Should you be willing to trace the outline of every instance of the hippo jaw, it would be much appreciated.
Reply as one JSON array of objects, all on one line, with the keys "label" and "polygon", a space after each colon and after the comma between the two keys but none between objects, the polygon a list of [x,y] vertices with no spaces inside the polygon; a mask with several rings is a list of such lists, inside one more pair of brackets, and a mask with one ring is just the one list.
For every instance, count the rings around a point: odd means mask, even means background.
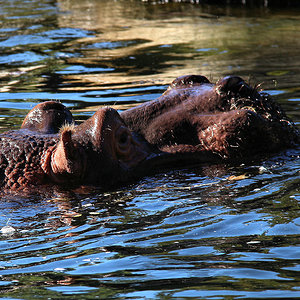
[{"label": "hippo jaw", "polygon": [[51,178],[55,183],[62,183],[66,182],[70,183],[93,184],[107,187],[123,181],[128,181],[131,175],[131,170],[134,168],[149,155],[150,151],[144,143],[134,136],[126,126],[117,112],[111,108],[105,108],[99,110],[89,119],[77,126],[66,126],[61,130],[58,144],[51,149],[48,149],[44,159],[43,169]]}]

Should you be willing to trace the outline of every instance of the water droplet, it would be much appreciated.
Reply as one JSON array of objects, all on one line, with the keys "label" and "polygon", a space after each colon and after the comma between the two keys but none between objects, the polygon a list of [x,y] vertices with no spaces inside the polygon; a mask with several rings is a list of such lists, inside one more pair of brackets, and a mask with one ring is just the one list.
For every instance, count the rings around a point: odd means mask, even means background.
[{"label": "water droplet", "polygon": [[2,227],[0,231],[1,231],[2,234],[12,234],[17,230],[11,226],[7,225],[3,227]]}]

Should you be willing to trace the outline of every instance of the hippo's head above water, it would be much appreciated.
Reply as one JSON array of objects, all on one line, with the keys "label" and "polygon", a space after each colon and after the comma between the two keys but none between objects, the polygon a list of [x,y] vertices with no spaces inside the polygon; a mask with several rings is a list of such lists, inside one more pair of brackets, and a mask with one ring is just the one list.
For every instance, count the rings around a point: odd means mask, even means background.
[{"label": "hippo's head above water", "polygon": [[118,113],[113,108],[104,108],[98,110],[90,119],[77,126],[71,125],[67,125],[62,128],[60,132],[59,142],[53,147],[46,150],[44,158],[43,168],[52,180],[58,183],[69,182],[85,182],[97,184],[111,185],[115,181],[122,181],[127,179],[130,168],[139,164],[149,153],[146,152],[147,147],[143,147],[141,142],[134,138],[132,133],[126,126]]},{"label": "hippo's head above water", "polygon": [[280,108],[268,95],[259,93],[253,88],[247,85],[241,78],[233,76],[223,78],[213,85],[204,76],[190,75],[177,78],[163,95],[157,99],[120,113],[111,108],[100,108],[93,116],[79,125],[74,125],[72,115],[62,104],[51,101],[40,104],[30,111],[23,123],[21,130],[7,132],[0,135],[0,175],[4,186],[15,188],[45,183],[67,184],[91,184],[105,188],[146,174],[154,166],[172,166],[173,162],[210,163],[225,160],[245,159],[261,154],[270,153],[299,144],[299,132],[292,122],[288,119]]}]

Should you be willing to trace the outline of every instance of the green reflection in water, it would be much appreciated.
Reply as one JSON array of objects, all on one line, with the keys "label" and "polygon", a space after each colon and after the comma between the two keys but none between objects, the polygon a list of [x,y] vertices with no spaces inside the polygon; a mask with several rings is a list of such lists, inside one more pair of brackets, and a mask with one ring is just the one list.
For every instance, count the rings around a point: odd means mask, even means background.
[{"label": "green reflection in water", "polygon": [[[266,165],[267,174],[258,174],[256,165],[252,171],[244,166],[212,170],[206,177],[198,170],[185,170],[147,178],[136,185],[114,193],[78,196],[74,194],[66,195],[56,191],[58,198],[13,199],[1,202],[1,226],[8,222],[17,229],[14,236],[1,236],[1,272],[8,272],[2,278],[1,290],[6,297],[30,299],[35,296],[51,298],[74,297],[67,292],[78,292],[77,299],[147,297],[166,299],[176,297],[208,297],[267,296],[298,296],[299,192],[299,152],[276,158]],[[300,11],[255,7],[197,5],[178,3],[154,5],[140,1],[119,1],[89,0],[43,1],[1,1],[0,22],[1,71],[0,124],[2,129],[17,128],[28,110],[36,103],[50,98],[60,100],[71,108],[77,108],[76,116],[85,119],[99,103],[114,104],[147,101],[158,96],[175,77],[190,73],[201,73],[214,81],[227,74],[238,74],[272,92],[285,107],[296,122],[300,123],[299,54]],[[250,177],[233,182],[227,179],[231,174],[237,177],[246,173]]]}]

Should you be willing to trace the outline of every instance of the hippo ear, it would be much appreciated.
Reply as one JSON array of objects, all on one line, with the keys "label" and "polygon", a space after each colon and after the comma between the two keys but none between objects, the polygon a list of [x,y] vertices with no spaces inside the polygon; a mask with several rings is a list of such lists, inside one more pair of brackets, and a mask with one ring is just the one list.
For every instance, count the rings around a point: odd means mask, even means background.
[{"label": "hippo ear", "polygon": [[65,179],[69,179],[71,175],[71,177],[75,179],[82,176],[84,172],[85,166],[85,155],[81,149],[80,145],[76,145],[72,139],[72,128],[69,126],[62,130],[60,137],[60,140],[57,146],[52,155],[51,166],[52,172],[56,179],[60,181]]},{"label": "hippo ear", "polygon": [[60,128],[64,124],[72,124],[74,121],[71,112],[62,104],[58,102],[54,101],[45,101],[47,102],[40,103],[33,108],[27,115],[24,120],[22,124],[21,129],[27,129],[32,131],[39,132],[45,134],[51,134],[58,133]]}]

